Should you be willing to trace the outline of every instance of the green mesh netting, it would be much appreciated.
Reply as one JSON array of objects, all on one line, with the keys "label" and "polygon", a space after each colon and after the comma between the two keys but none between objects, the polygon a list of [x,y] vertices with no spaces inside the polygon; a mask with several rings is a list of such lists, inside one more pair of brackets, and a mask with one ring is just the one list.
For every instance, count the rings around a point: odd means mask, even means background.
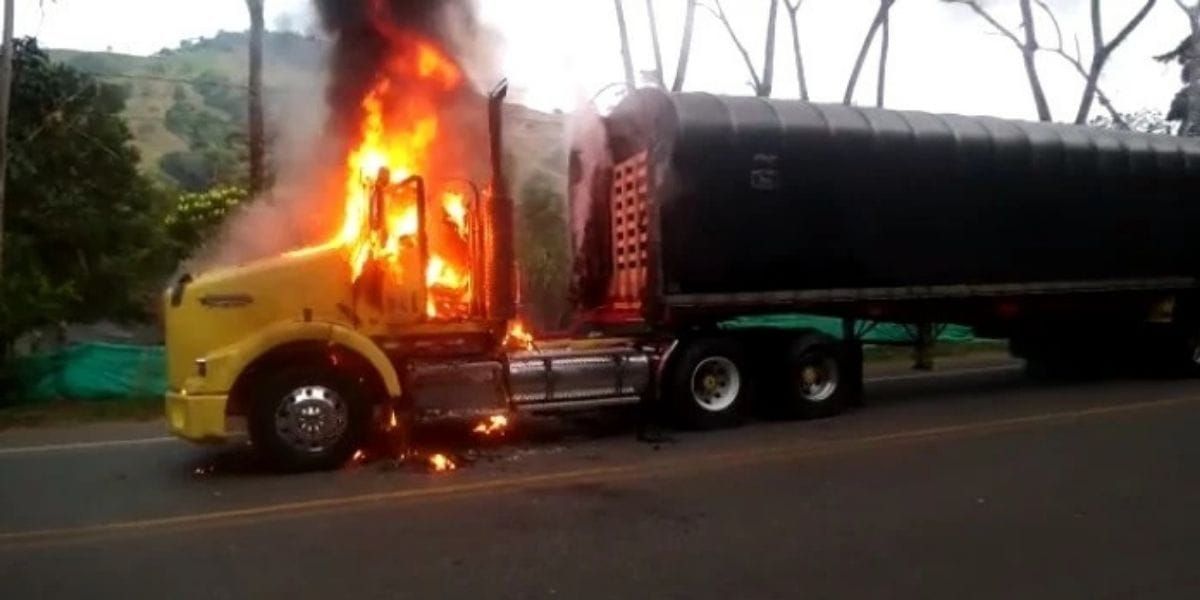
[{"label": "green mesh netting", "polygon": [[3,404],[32,403],[63,399],[91,401],[106,401],[145,398],[162,395],[166,388],[166,366],[164,348],[157,346],[140,346],[94,343],[77,345],[61,351],[15,359],[8,367],[8,385],[10,393],[5,394]]},{"label": "green mesh netting", "polygon": [[[723,323],[721,327],[733,329],[748,328],[793,329],[812,329],[840,339],[842,332],[841,319],[809,315],[781,314],[779,315],[751,316],[738,318]],[[863,331],[862,340],[866,343],[907,343],[913,340],[915,333],[915,327],[894,323],[860,322],[857,326],[858,331]],[[970,327],[949,325],[944,327],[940,327],[939,342],[952,343],[963,343],[977,341]]]}]

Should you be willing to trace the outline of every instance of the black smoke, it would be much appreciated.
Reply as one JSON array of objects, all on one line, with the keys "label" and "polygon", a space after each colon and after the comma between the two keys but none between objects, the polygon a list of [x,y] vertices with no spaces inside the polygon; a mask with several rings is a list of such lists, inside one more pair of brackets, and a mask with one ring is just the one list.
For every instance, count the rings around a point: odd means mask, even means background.
[{"label": "black smoke", "polygon": [[386,68],[386,61],[400,51],[399,36],[415,33],[436,44],[448,55],[459,58],[472,54],[486,35],[481,25],[475,0],[314,0],[323,27],[334,43],[329,62],[330,80],[327,99],[334,115],[332,124],[340,133],[350,133],[357,127],[358,119],[357,107],[374,83],[378,74]]}]

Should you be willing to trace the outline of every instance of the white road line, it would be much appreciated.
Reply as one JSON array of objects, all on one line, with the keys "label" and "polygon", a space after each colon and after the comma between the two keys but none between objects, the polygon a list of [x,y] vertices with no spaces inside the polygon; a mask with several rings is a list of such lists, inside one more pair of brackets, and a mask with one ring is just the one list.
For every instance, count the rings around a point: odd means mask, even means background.
[{"label": "white road line", "polygon": [[1004,365],[1000,366],[984,367],[965,369],[960,369],[941,372],[908,374],[902,375],[872,377],[865,380],[868,383],[877,383],[901,381],[930,379],[965,376],[979,374],[1017,371],[1021,369],[1021,365]]},{"label": "white road line", "polygon": [[90,442],[82,442],[18,447],[0,448],[0,456],[78,450],[159,444],[178,440],[174,437],[164,436],[162,437],[102,441]]},{"label": "white road line", "polygon": [[[143,446],[147,446],[179,441],[179,439],[170,436],[159,437],[53,444],[17,447],[0,447],[0,457],[81,450]],[[933,373],[923,373],[867,378],[866,383],[879,383],[963,376],[977,374],[1012,371],[1020,368],[1015,365],[1000,366],[957,370]]]}]

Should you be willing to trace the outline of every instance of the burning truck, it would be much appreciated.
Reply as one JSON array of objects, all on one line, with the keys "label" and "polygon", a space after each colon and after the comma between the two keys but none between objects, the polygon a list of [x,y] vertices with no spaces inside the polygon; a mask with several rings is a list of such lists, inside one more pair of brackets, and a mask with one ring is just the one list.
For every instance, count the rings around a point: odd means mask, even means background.
[{"label": "burning truck", "polygon": [[[177,279],[166,293],[170,431],[194,442],[224,439],[228,417],[245,417],[254,446],[278,465],[295,469],[329,468],[346,462],[373,432],[425,411],[469,411],[495,415],[642,403],[667,407],[683,424],[706,428],[734,422],[753,402],[783,414],[809,418],[833,415],[856,403],[862,394],[861,320],[963,323],[991,336],[1012,338],[1014,350],[1034,362],[1063,361],[1099,346],[1107,356],[1155,354],[1189,372],[1200,371],[1199,206],[1191,197],[1200,181],[1200,142],[1058,125],[648,90],[631,93],[605,121],[607,161],[591,173],[592,192],[572,195],[576,335],[532,344],[516,318],[513,212],[501,158],[503,85],[485,99],[470,91],[461,67],[438,40],[370,20],[367,38],[382,46],[365,81],[332,91],[357,107],[343,117],[352,129],[333,202],[341,208],[341,226],[327,242],[264,260]],[[840,339],[813,331],[730,330],[719,325],[742,315],[805,311],[844,319]]]}]

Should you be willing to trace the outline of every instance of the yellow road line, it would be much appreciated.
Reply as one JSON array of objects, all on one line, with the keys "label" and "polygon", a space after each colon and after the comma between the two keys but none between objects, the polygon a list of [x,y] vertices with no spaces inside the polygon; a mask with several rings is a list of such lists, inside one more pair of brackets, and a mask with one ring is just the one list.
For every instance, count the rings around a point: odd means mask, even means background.
[{"label": "yellow road line", "polygon": [[346,510],[387,502],[459,496],[482,492],[497,492],[593,480],[613,480],[688,473],[785,460],[793,460],[964,435],[982,435],[1016,429],[1023,426],[1062,423],[1093,417],[1124,414],[1197,402],[1200,396],[1193,396],[1058,412],[882,434],[837,441],[808,443],[712,453],[649,462],[563,471],[553,473],[448,485],[429,488],[397,490],[323,499],[289,502],[237,509],[73,527],[0,533],[0,548],[87,540],[115,535],[158,530],[235,523],[249,519],[274,518],[334,510]]}]

